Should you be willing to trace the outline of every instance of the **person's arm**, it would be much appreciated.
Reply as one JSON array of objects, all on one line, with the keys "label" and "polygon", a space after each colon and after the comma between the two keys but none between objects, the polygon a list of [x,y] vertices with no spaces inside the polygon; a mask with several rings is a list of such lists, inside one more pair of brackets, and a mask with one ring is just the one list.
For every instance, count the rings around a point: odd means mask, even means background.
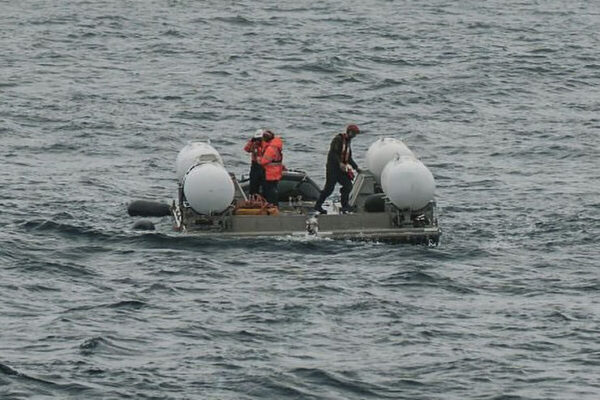
[{"label": "person's arm", "polygon": [[359,168],[355,161],[353,159],[352,155],[352,151],[350,148],[350,152],[349,163],[352,167],[352,168],[358,172],[359,170]]},{"label": "person's arm", "polygon": [[254,142],[251,138],[246,144],[244,148],[245,151],[249,153],[253,152],[253,148]]}]

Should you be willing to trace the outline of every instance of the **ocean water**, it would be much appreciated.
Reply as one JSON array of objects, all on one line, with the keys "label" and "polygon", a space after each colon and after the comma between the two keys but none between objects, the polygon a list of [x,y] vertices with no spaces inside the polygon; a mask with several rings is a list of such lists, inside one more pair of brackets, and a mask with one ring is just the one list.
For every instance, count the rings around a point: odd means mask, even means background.
[{"label": "ocean water", "polygon": [[[333,1],[58,1],[0,1],[0,399],[600,399],[600,72],[600,2],[583,0]],[[176,196],[175,157],[189,140],[209,140],[237,176],[249,173],[249,158],[241,148],[256,128],[269,127],[284,137],[286,166],[305,170],[321,185],[329,140],[348,123],[357,123],[364,132],[352,143],[356,160],[364,167],[366,150],[378,137],[400,137],[434,173],[442,237],[439,247],[282,238],[243,240],[203,239],[174,232],[169,218],[157,218],[155,232],[136,232],[125,208],[131,200],[143,198],[169,202]]]}]

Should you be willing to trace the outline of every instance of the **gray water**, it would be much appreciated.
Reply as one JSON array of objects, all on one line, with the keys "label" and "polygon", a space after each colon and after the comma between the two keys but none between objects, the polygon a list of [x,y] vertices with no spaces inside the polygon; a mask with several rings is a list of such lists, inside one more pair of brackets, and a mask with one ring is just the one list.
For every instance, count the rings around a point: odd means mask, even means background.
[{"label": "gray water", "polygon": [[[600,284],[598,238],[600,231],[600,3],[596,1],[304,1],[25,1],[0,1],[0,294],[0,399],[597,399],[600,395]],[[256,128],[269,127],[284,137],[286,166],[305,170],[321,185],[330,138],[349,123],[357,123],[364,132],[352,143],[356,160],[364,168],[366,150],[378,137],[402,138],[434,174],[442,237],[439,247],[282,238],[231,241],[195,238],[174,232],[169,218],[156,219],[156,232],[135,232],[125,210],[130,200],[143,198],[170,202],[176,194],[175,157],[189,140],[210,140],[235,175],[248,174],[249,157],[241,148]]]}]

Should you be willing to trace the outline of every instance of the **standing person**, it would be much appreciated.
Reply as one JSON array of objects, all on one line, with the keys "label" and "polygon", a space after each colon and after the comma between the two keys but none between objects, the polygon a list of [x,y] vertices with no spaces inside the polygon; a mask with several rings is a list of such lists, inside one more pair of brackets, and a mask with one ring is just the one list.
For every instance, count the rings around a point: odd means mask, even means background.
[{"label": "standing person", "polygon": [[352,182],[354,175],[352,168],[359,173],[360,170],[352,157],[351,140],[358,135],[360,131],[357,125],[352,124],[347,126],[345,133],[340,133],[335,136],[331,142],[326,165],[326,182],[320,196],[315,205],[314,209],[323,214],[328,213],[322,207],[326,198],[330,196],[337,182],[341,185],[340,191],[341,197],[342,212],[346,212],[351,211],[348,202],[350,193],[353,185]]},{"label": "standing person", "polygon": [[265,175],[263,166],[258,161],[259,157],[261,157],[263,153],[263,129],[258,129],[250,140],[249,139],[244,148],[245,152],[251,153],[251,165],[249,179],[249,195],[259,194],[261,192],[261,188]]},{"label": "standing person", "polygon": [[263,191],[265,199],[270,203],[276,206],[278,205],[278,184],[282,177],[284,167],[283,166],[283,143],[280,137],[274,135],[274,133],[269,130],[265,130],[263,133],[263,151],[262,156],[258,158],[259,164],[263,166],[265,173],[265,178],[263,182]]}]

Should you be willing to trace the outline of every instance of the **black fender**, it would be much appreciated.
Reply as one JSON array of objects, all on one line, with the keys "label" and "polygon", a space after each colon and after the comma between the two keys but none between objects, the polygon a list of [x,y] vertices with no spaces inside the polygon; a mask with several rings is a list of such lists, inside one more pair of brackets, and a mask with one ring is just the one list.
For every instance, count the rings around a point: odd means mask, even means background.
[{"label": "black fender", "polygon": [[134,223],[133,228],[135,230],[155,230],[155,226],[153,222],[148,220],[139,220]]},{"label": "black fender", "polygon": [[385,211],[385,193],[377,193],[368,196],[365,200],[364,205],[364,210],[367,212],[381,212]]},{"label": "black fender", "polygon": [[127,212],[131,216],[156,217],[160,217],[167,216],[171,214],[170,206],[168,204],[164,203],[146,200],[134,200],[129,204]]}]

